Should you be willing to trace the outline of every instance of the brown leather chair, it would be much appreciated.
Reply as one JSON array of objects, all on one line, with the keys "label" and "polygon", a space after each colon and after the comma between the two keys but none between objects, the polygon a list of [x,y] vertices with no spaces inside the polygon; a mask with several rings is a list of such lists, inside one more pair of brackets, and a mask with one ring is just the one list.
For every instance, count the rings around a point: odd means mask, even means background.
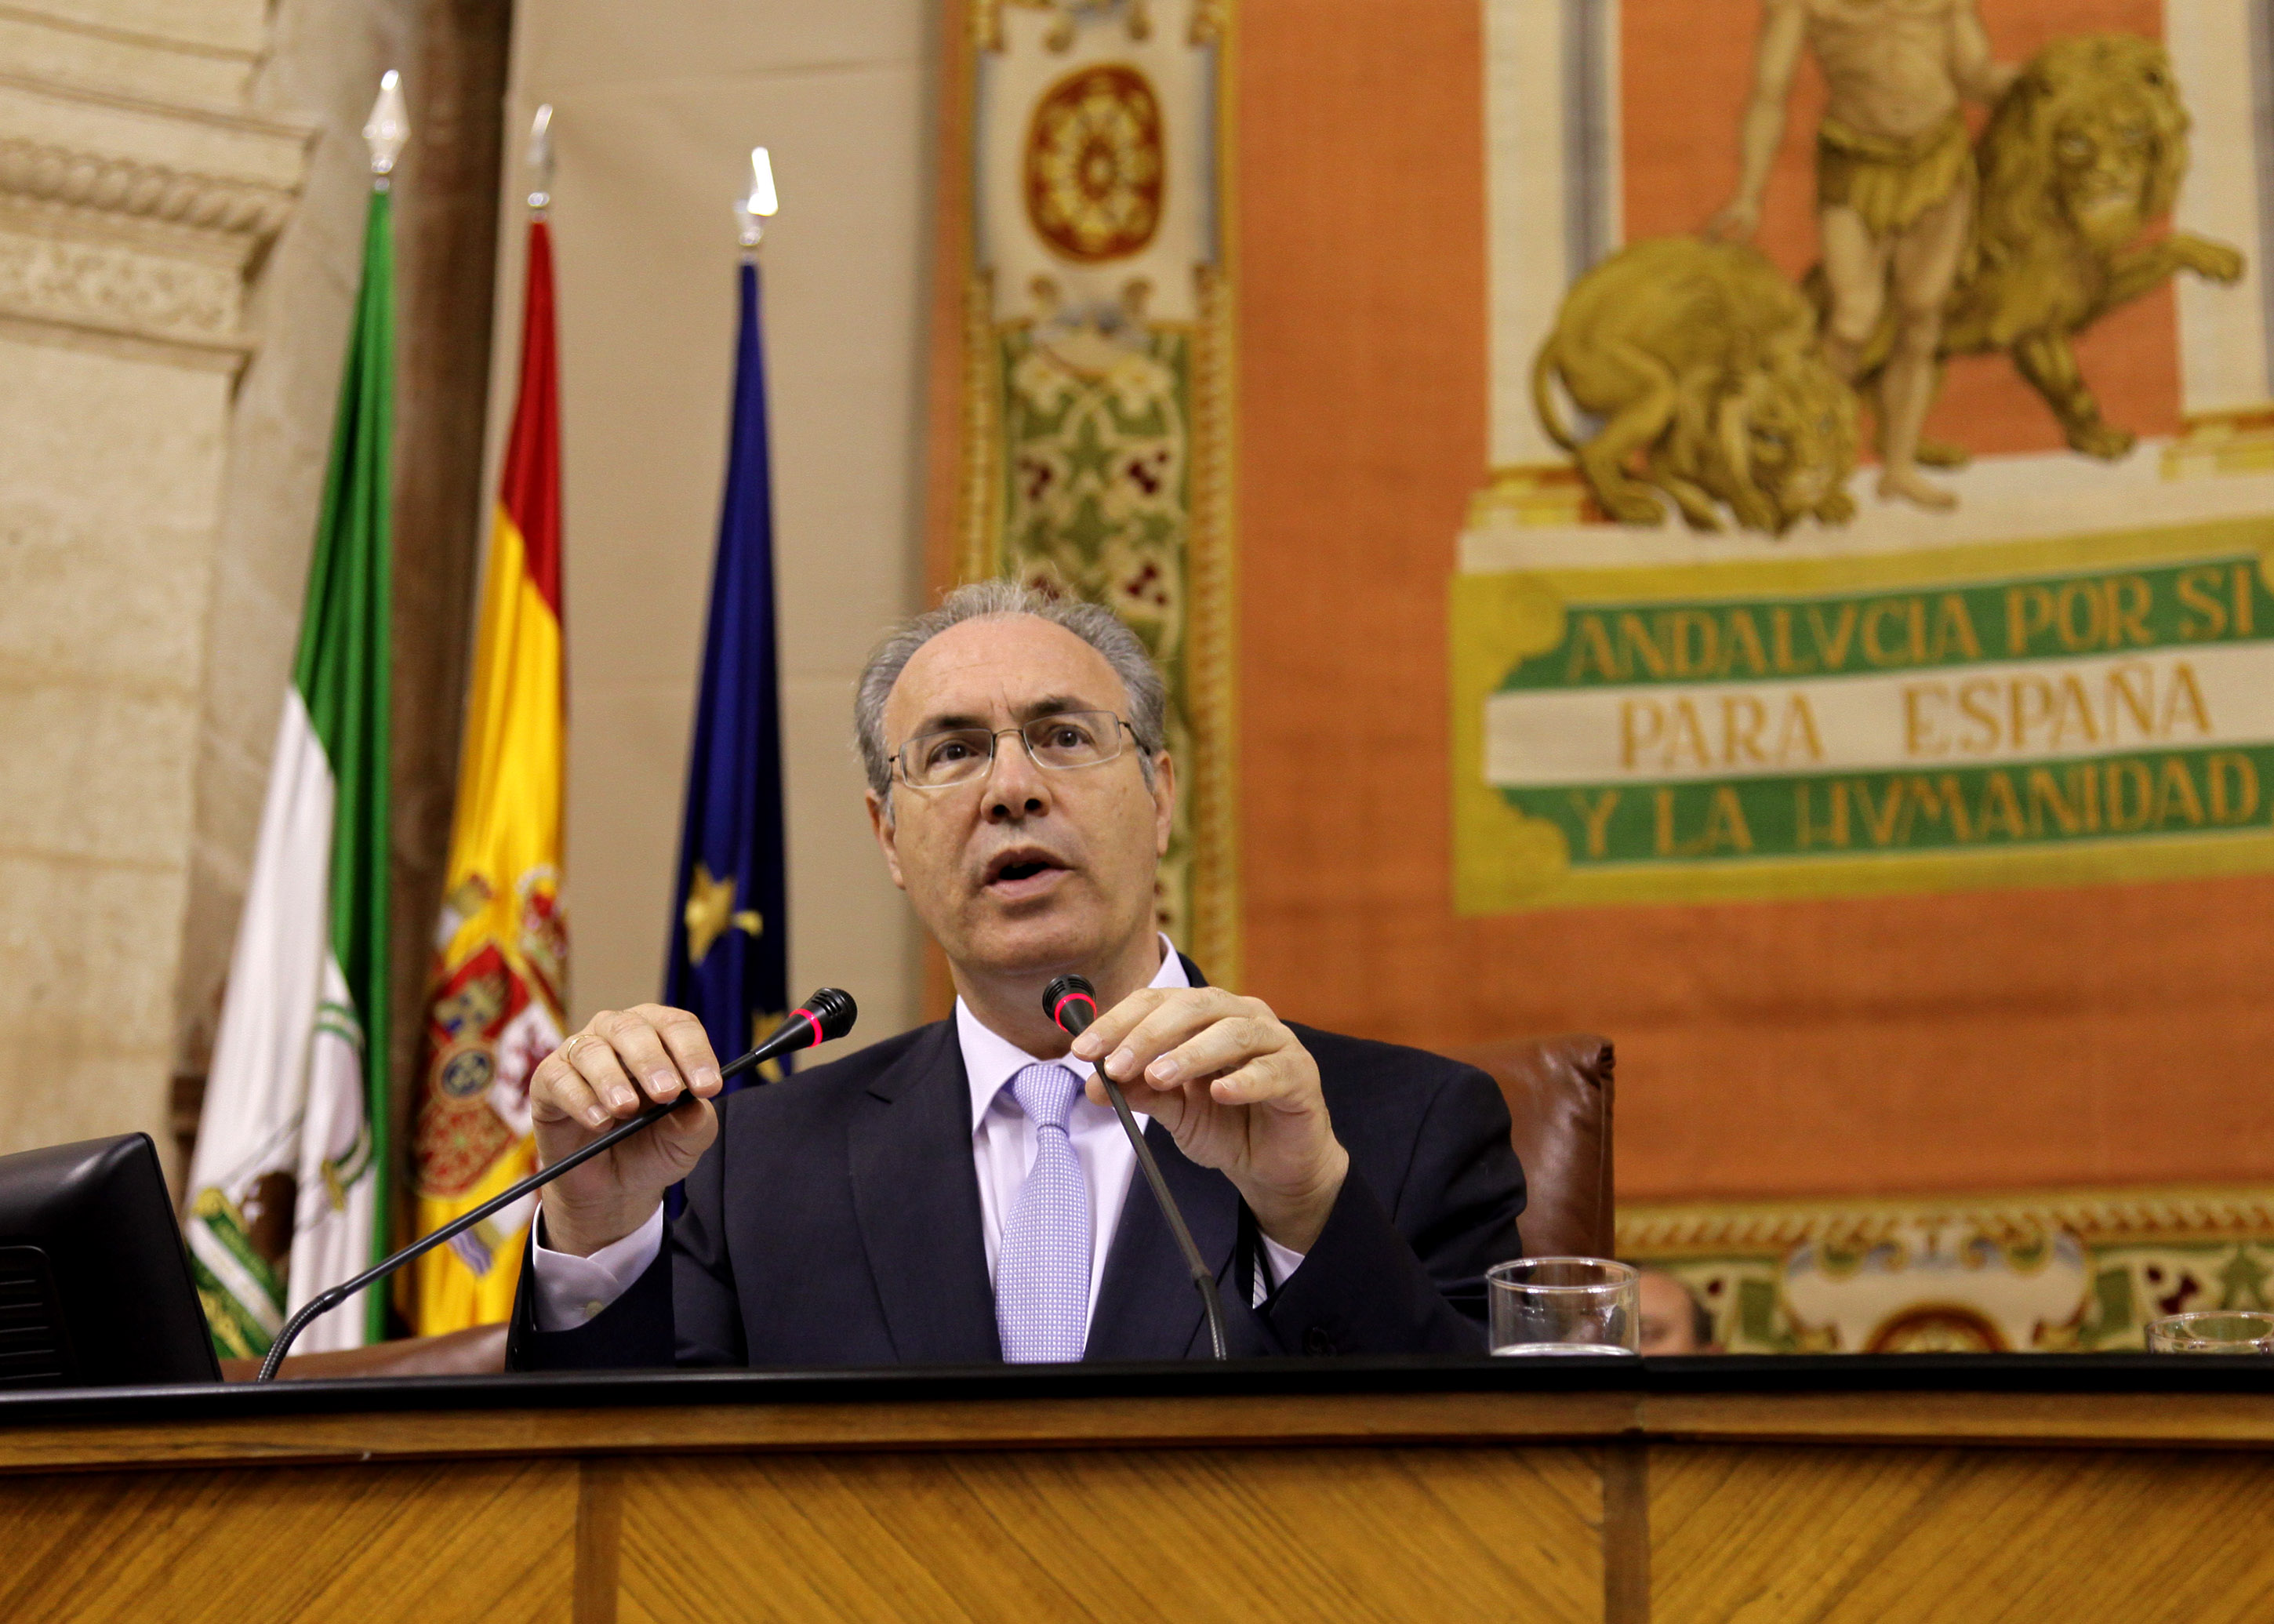
[{"label": "brown leather chair", "polygon": [[1495,1078],[1513,1118],[1511,1138],[1526,1177],[1529,1202],[1518,1225],[1527,1256],[1615,1256],[1613,1169],[1614,1048],[1608,1040],[1583,1034],[1497,1042],[1446,1051],[1453,1057],[1476,1065]]},{"label": "brown leather chair", "polygon": [[[1519,1226],[1527,1255],[1614,1256],[1613,1158],[1613,1045],[1599,1036],[1574,1035],[1510,1041],[1447,1051],[1493,1075],[1507,1101],[1512,1118],[1511,1139],[1527,1177],[1528,1205]],[[279,1371],[282,1379],[331,1379],[498,1373],[503,1370],[507,1327],[494,1324],[438,1336],[402,1339],[362,1349],[289,1356]],[[258,1372],[259,1360],[223,1360],[225,1380],[249,1380]]]}]

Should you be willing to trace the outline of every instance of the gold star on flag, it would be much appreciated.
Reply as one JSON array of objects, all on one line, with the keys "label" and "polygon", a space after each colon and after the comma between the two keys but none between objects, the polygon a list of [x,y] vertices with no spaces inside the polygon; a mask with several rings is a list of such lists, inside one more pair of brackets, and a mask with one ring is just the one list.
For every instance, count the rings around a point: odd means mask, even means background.
[{"label": "gold star on flag", "polygon": [[713,878],[704,863],[697,861],[683,911],[690,963],[698,967],[719,936],[730,927],[742,929],[755,936],[763,931],[763,918],[756,910],[734,910],[737,880],[731,875]]}]

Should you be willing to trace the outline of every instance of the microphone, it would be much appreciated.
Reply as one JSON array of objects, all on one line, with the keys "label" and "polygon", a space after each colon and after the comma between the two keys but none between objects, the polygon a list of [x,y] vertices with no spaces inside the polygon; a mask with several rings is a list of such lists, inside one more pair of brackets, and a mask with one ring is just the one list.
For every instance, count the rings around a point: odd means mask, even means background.
[{"label": "microphone", "polygon": [[[1121,1088],[1099,1065],[1096,1073],[1134,1152],[1139,1165],[1172,1232],[1202,1304],[1216,1361],[1228,1360],[1223,1312],[1214,1275],[1202,1257],[1139,1128]],[[1099,1011],[1094,986],[1083,976],[1070,974],[1056,978],[1043,989],[1043,1004],[1050,1019],[1071,1037],[1077,1037],[1095,1021]]]},{"label": "microphone", "polygon": [[[673,1100],[656,1102],[603,1135],[389,1257],[365,1273],[316,1297],[292,1316],[268,1350],[256,1380],[273,1381],[291,1343],[307,1324],[366,1287],[389,1276],[409,1262],[670,1114],[693,1095],[683,1092]],[[779,1056],[845,1035],[857,1019],[857,1007],[851,995],[839,989],[823,988],[790,1012],[765,1040],[721,1069],[722,1083]]]}]

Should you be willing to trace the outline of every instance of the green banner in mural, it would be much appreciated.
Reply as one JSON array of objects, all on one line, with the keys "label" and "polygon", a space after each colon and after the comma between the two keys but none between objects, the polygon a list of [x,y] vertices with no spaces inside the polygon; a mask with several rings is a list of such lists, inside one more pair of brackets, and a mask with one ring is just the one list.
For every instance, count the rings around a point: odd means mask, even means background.
[{"label": "green banner in mural", "polygon": [[1465,914],[1629,900],[1676,901],[2142,878],[2274,868],[2274,600],[2266,573],[2274,520],[2252,518],[2068,538],[1894,553],[1622,568],[1514,570],[1457,576],[1452,607],[1457,902]]}]

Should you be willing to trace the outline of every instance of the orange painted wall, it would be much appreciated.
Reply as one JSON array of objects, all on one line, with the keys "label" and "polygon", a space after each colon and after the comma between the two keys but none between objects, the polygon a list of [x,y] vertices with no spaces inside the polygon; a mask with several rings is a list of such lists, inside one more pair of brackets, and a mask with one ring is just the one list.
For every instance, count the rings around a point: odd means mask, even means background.
[{"label": "orange painted wall", "polygon": [[[2274,1009],[2267,973],[2274,878],[1841,901],[1539,913],[1459,921],[1449,906],[1445,599],[1465,502],[1486,467],[1487,340],[1481,30],[1479,0],[1239,0],[1235,104],[1240,428],[1239,500],[1246,986],[1289,1015],[1350,1031],[1428,1044],[1587,1026],[1620,1044],[1619,1175],[1628,1199],[1886,1192],[2274,1177]],[[2169,308],[2146,304],[2115,351],[2149,359],[2169,339]],[[2080,0],[2061,12],[2099,26],[2143,10],[2135,0]],[[1709,211],[1652,202],[1645,189],[1630,212],[1676,229]],[[1697,139],[1729,147],[1735,119],[1724,85]],[[1673,99],[1699,65],[1639,64],[1629,51],[1629,77],[1663,70]],[[1714,0],[1711,11],[1746,19],[1731,59],[1741,76],[1752,9]],[[1992,27],[2046,10],[1988,0]],[[1657,5],[1707,10],[1695,0],[1627,0],[1638,20]],[[2105,380],[2096,337],[2087,371]]]}]

